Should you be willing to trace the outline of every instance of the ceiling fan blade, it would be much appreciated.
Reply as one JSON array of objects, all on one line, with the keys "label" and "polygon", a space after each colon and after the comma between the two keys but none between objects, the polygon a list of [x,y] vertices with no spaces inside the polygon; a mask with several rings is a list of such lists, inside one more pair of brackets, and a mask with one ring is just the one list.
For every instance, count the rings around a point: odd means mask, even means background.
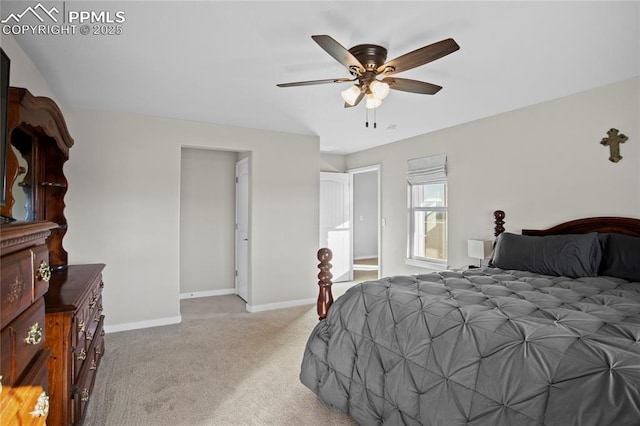
[{"label": "ceiling fan blade", "polygon": [[365,91],[361,91],[361,92],[355,100],[353,105],[351,105],[346,102],[344,104],[344,108],[349,108],[357,106],[362,100],[365,96]]},{"label": "ceiling fan blade", "polygon": [[330,55],[340,63],[349,69],[355,67],[363,72],[364,72],[364,66],[344,47],[329,35],[314,35],[311,36],[314,41]]},{"label": "ceiling fan blade", "polygon": [[276,84],[279,87],[292,87],[323,84],[337,83],[352,82],[356,79],[340,78],[335,78],[333,79],[316,80],[285,83]]},{"label": "ceiling fan blade", "polygon": [[377,68],[377,73],[382,74],[389,75],[408,70],[425,64],[443,57],[458,50],[461,47],[451,38],[449,38],[423,47],[408,53],[389,61]]},{"label": "ceiling fan blade", "polygon": [[437,85],[425,82],[415,80],[400,78],[391,77],[387,77],[381,80],[381,81],[388,84],[391,89],[414,93],[423,94],[434,94],[443,88]]}]

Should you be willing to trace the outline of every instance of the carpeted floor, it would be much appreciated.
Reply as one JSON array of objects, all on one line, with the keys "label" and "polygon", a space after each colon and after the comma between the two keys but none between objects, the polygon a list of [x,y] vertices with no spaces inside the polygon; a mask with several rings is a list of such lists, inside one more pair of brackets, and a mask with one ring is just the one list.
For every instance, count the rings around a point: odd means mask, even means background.
[{"label": "carpeted floor", "polygon": [[106,350],[97,375],[95,387],[88,406],[84,425],[234,425],[357,425],[351,418],[319,403],[314,394],[300,383],[298,376],[305,343],[317,320],[314,305],[249,314],[245,311],[243,302],[235,296],[220,296],[207,298],[181,300],[182,324],[116,333],[105,335]]}]

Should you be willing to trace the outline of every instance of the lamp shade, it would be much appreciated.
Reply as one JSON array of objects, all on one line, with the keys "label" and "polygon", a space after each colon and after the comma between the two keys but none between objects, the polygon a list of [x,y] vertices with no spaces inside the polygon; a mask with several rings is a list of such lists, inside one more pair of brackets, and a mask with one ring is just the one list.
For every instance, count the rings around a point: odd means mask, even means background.
[{"label": "lamp shade", "polygon": [[381,99],[376,99],[371,93],[367,93],[366,98],[366,103],[365,105],[367,109],[373,109],[379,107],[382,103]]},{"label": "lamp shade", "polygon": [[341,95],[344,101],[348,104],[352,106],[354,105],[356,100],[360,94],[361,90],[359,86],[354,85],[349,88],[341,92]]},{"label": "lamp shade", "polygon": [[488,258],[491,254],[492,248],[492,242],[483,240],[472,239],[468,241],[468,256],[475,259],[484,259]]},{"label": "lamp shade", "polygon": [[374,98],[379,100],[383,100],[389,94],[390,88],[389,84],[376,80],[374,80],[369,87]]}]

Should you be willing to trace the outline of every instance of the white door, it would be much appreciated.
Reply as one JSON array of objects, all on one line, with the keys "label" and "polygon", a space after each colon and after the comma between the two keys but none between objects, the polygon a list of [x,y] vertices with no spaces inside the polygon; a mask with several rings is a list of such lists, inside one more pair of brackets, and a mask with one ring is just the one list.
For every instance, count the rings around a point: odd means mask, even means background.
[{"label": "white door", "polygon": [[333,276],[332,282],[348,281],[352,280],[351,230],[350,221],[350,176],[346,173],[338,173],[320,172],[320,247],[327,247],[332,250],[333,258],[331,262],[333,266],[331,271]]},{"label": "white door", "polygon": [[235,259],[236,263],[235,280],[235,288],[236,294],[244,300],[248,302],[248,274],[249,244],[249,216],[248,212],[249,200],[249,163],[248,159],[244,159],[236,163],[236,254]]}]

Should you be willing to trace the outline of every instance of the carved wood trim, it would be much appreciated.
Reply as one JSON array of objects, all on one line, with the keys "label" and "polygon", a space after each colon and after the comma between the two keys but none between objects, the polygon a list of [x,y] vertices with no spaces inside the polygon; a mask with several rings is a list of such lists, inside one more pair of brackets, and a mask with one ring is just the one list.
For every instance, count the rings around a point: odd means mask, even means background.
[{"label": "carved wood trim", "polygon": [[10,133],[17,125],[26,124],[35,128],[40,128],[47,135],[55,140],[58,147],[64,154],[67,159],[69,155],[69,148],[74,145],[74,140],[70,135],[62,113],[58,106],[52,99],[45,97],[34,97],[27,89],[14,87],[9,87],[9,108],[12,112],[8,118],[7,126]]},{"label": "carved wood trim", "polygon": [[50,234],[52,229],[56,228],[57,224],[47,221],[38,221],[34,222],[16,222],[9,224],[5,224],[0,227],[0,248],[2,248],[3,254],[8,254],[19,250],[25,247],[37,244],[43,244]]},{"label": "carved wood trim", "polygon": [[52,230],[47,242],[49,249],[50,263],[53,268],[64,267],[67,263],[68,255],[62,244],[67,228],[67,221],[64,215],[65,204],[64,200],[67,190],[67,180],[64,174],[64,163],[69,159],[69,149],[74,143],[60,109],[51,98],[33,96],[27,89],[10,86],[7,129],[7,178],[6,201],[5,206],[0,207],[0,213],[13,218],[13,207],[15,203],[13,189],[16,179],[20,179],[18,171],[19,164],[13,149],[15,147],[29,164],[24,176],[22,189],[27,199],[27,216],[19,218],[25,220],[44,220],[56,223],[57,227]]},{"label": "carved wood trim", "polygon": [[617,233],[634,236],[640,236],[640,219],[623,217],[590,217],[566,222],[547,229],[542,230],[522,229],[522,235],[539,236],[569,234],[582,234],[591,232],[610,233]]}]

